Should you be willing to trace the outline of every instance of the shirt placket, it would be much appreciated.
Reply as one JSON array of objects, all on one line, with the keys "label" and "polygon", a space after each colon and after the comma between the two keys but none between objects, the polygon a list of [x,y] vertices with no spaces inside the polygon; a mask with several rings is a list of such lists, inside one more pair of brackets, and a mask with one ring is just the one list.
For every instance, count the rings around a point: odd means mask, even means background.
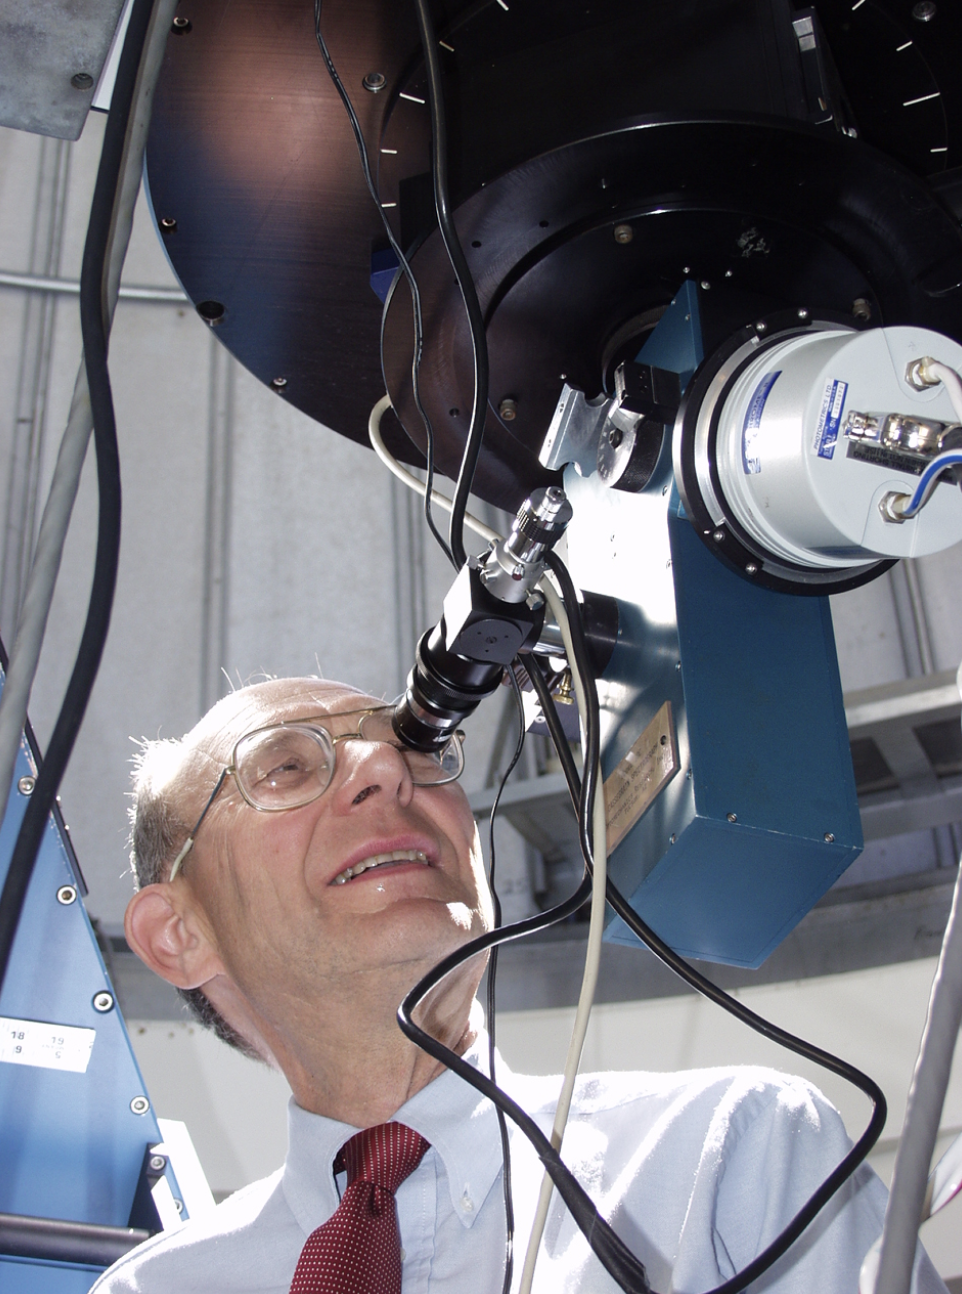
[{"label": "shirt placket", "polygon": [[438,1155],[430,1149],[416,1172],[401,1184],[396,1195],[396,1202],[402,1254],[402,1277],[404,1294],[427,1294],[431,1287],[430,1279],[437,1225],[438,1177]]}]

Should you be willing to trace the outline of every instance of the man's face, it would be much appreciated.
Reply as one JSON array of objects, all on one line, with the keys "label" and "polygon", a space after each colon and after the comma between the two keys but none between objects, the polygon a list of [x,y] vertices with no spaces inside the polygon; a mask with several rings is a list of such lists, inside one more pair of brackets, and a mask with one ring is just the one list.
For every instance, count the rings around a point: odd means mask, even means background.
[{"label": "man's face", "polygon": [[[389,745],[349,739],[336,745],[336,765],[331,784],[317,800],[300,808],[277,813],[257,811],[245,802],[230,777],[205,819],[183,873],[204,915],[211,939],[227,973],[259,1011],[277,1005],[279,996],[308,1000],[363,984],[363,976],[392,974],[410,966],[411,977],[490,926],[490,898],[483,872],[475,825],[465,796],[457,784],[415,788],[401,754]],[[249,689],[241,710],[204,744],[214,760],[227,764],[234,743],[249,730],[276,721],[319,716],[332,735],[356,731],[356,711],[370,703],[361,695],[314,682],[283,680]],[[344,873],[376,858],[379,863],[344,881]]]}]

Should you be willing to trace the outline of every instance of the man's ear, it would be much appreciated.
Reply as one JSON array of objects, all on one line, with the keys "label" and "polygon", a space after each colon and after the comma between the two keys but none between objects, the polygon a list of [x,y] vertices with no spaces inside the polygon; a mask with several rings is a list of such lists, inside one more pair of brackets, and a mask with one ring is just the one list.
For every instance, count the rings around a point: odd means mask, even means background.
[{"label": "man's ear", "polygon": [[128,944],[140,959],[158,975],[179,988],[188,989],[198,987],[224,971],[224,967],[208,939],[202,923],[190,909],[184,909],[182,900],[172,892],[174,887],[166,883],[147,885],[137,892],[130,901],[126,910],[124,927]]}]

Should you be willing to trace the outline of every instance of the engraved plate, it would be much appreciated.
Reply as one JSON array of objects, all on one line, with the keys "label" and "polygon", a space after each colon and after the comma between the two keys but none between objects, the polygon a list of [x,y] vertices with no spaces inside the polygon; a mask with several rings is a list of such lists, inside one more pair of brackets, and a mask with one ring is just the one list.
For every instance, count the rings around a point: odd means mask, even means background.
[{"label": "engraved plate", "polygon": [[604,786],[607,827],[607,851],[609,856],[645,812],[678,769],[678,754],[670,701],[666,701],[632,747],[605,781]]},{"label": "engraved plate", "polygon": [[27,1065],[82,1073],[86,1072],[96,1034],[93,1028],[72,1026],[0,1017],[0,1062]]}]

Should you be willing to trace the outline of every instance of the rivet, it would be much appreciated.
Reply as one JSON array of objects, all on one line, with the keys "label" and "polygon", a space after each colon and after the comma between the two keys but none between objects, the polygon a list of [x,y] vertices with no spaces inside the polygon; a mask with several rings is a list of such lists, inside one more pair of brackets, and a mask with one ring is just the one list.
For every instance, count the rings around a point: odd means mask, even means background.
[{"label": "rivet", "polygon": [[363,77],[362,84],[364,89],[373,94],[378,93],[385,88],[387,82],[384,74],[380,72],[370,72]]},{"label": "rivet", "polygon": [[798,308],[797,315],[800,320],[804,321],[809,318],[809,311],[805,308]]},{"label": "rivet", "polygon": [[517,415],[517,403],[515,399],[506,396],[500,403],[498,408],[499,416],[505,421],[509,421],[514,420]]},{"label": "rivet", "polygon": [[723,530],[720,529],[713,532],[712,537],[715,542],[719,543],[723,541],[725,537],[725,534]]},{"label": "rivet", "polygon": [[616,242],[620,244],[625,244],[629,243],[633,240],[634,234],[633,228],[628,224],[619,224],[614,227],[613,233]]},{"label": "rivet", "polygon": [[737,822],[737,816],[734,812],[730,812],[726,815],[728,823],[733,823]]},{"label": "rivet", "polygon": [[706,291],[710,289],[711,286],[709,281],[703,279],[700,284],[701,289]]},{"label": "rivet", "polygon": [[149,1100],[143,1095],[137,1095],[130,1102],[130,1110],[136,1115],[142,1115],[146,1114],[150,1107]]},{"label": "rivet", "polygon": [[687,276],[691,272],[691,268],[688,264],[682,267],[682,273]]},{"label": "rivet", "polygon": [[94,83],[93,77],[88,73],[84,72],[80,72],[71,76],[71,85],[76,89],[84,91],[91,89]]},{"label": "rivet", "polygon": [[221,323],[226,312],[224,304],[215,300],[206,300],[199,303],[196,307],[197,313],[207,324],[213,327]]},{"label": "rivet", "polygon": [[94,995],[92,1002],[94,1009],[100,1013],[106,1013],[113,1009],[114,1001],[113,995],[106,991],[101,991]]},{"label": "rivet", "polygon": [[870,302],[862,296],[853,300],[851,311],[854,317],[862,321],[869,321],[872,316],[872,308]]},{"label": "rivet", "polygon": [[152,1154],[149,1160],[149,1167],[152,1172],[159,1173],[164,1171],[167,1165],[167,1160],[165,1156],[161,1154]]},{"label": "rivet", "polygon": [[65,906],[73,904],[77,898],[77,888],[71,885],[64,885],[57,890],[56,895],[58,902]]},{"label": "rivet", "polygon": [[275,377],[271,382],[271,387],[276,391],[280,392],[288,385],[288,379],[284,377]]},{"label": "rivet", "polygon": [[757,563],[748,563],[745,567],[745,572],[749,575],[753,575],[757,573],[758,569]]},{"label": "rivet", "polygon": [[937,14],[937,7],[933,0],[920,0],[913,6],[912,13],[913,18],[917,21],[926,23],[932,20]]},{"label": "rivet", "polygon": [[830,832],[825,832],[823,837],[826,843],[834,843],[835,839],[834,833]]},{"label": "rivet", "polygon": [[754,325],[756,333],[763,334],[768,330],[768,325],[763,319]]},{"label": "rivet", "polygon": [[31,795],[35,788],[36,784],[36,779],[31,775],[24,775],[17,782],[18,790],[22,795],[27,796]]},{"label": "rivet", "polygon": [[733,277],[733,270],[729,269],[725,271],[724,278],[729,279]]},{"label": "rivet", "polygon": [[159,225],[162,233],[171,233],[177,231],[177,222],[176,218],[169,216],[159,218]]},{"label": "rivet", "polygon": [[677,833],[672,833],[669,839],[669,845],[675,845],[677,838]]},{"label": "rivet", "polygon": [[171,27],[172,33],[180,35],[189,33],[192,29],[192,25],[189,19],[182,17],[175,17],[172,22]]}]

